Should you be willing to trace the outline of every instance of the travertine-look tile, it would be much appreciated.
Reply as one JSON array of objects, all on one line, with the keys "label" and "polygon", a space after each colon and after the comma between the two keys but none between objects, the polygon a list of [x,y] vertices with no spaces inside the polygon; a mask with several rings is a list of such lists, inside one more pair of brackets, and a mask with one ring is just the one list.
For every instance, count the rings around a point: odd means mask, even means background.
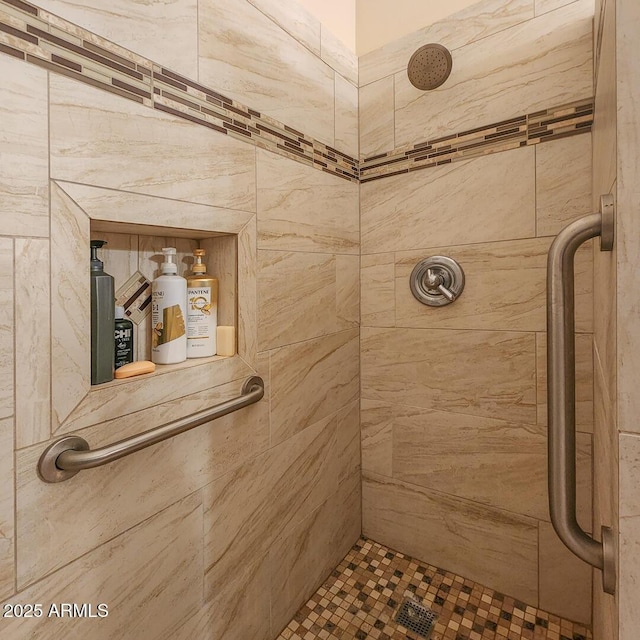
[{"label": "travertine-look tile", "polygon": [[12,453],[14,446],[14,421],[11,417],[0,421],[0,445],[2,453],[0,457],[0,598],[5,598],[14,592],[15,570],[14,558],[15,534],[14,524],[15,520],[14,477],[14,457]]},{"label": "travertine-look tile", "polygon": [[601,29],[601,44],[598,50],[597,63],[595,70],[595,115],[592,133],[593,149],[593,193],[595,206],[600,195],[611,192],[617,175],[617,81],[616,58],[616,1],[608,0],[603,6],[603,15],[598,25]]},{"label": "travertine-look tile", "polygon": [[0,167],[0,233],[8,235],[49,236],[48,163],[48,117],[47,72],[4,55],[0,59],[0,88],[3,97],[0,109],[0,153],[2,160]]},{"label": "travertine-look tile", "polygon": [[363,479],[363,534],[418,558],[426,558],[431,563],[472,579],[482,579],[485,584],[528,602],[536,602],[538,595],[537,524],[534,520],[386,478],[367,474]]},{"label": "travertine-look tile", "polygon": [[594,329],[594,255],[593,246],[599,246],[599,239],[589,241],[580,247],[575,256],[574,265],[575,329],[577,333],[591,333]]},{"label": "travertine-look tile", "polygon": [[[236,209],[226,209],[182,201],[178,205],[175,200],[79,184],[61,181],[57,181],[58,186],[68,194],[87,214],[96,223],[113,223],[113,231],[117,231],[120,223],[136,225],[144,233],[151,235],[158,235],[157,226],[172,227],[176,236],[195,238],[208,235],[206,232],[237,233],[247,224],[254,214]],[[149,227],[145,229],[143,221],[150,223]]]},{"label": "travertine-look tile", "polygon": [[336,417],[331,417],[320,421],[310,428],[209,484],[203,492],[205,511],[204,543],[205,547],[205,595],[208,600],[213,598],[237,575],[239,566],[254,564],[268,552],[275,538],[290,532],[337,490]]},{"label": "travertine-look tile", "polygon": [[629,434],[621,433],[619,447],[620,467],[620,518],[627,518],[640,516],[640,505],[637,499],[637,489],[640,484],[640,437],[634,434]]},{"label": "travertine-look tile", "polygon": [[315,590],[340,561],[360,535],[360,483],[358,477],[356,482],[352,481],[332,496],[289,534],[277,539],[270,550],[272,637],[276,636],[291,619],[297,610]]},{"label": "travertine-look tile", "polygon": [[535,358],[535,334],[498,331],[458,331],[435,329],[393,329],[361,328],[362,397],[392,403],[457,412],[471,415],[492,417],[529,424],[536,423]]},{"label": "travertine-look tile", "polygon": [[1,375],[0,384],[0,419],[14,415],[15,410],[14,393],[14,368],[15,364],[14,347],[15,326],[14,309],[14,253],[13,240],[6,238],[0,238],[0,371]]},{"label": "travertine-look tile", "polygon": [[592,213],[591,209],[592,197],[591,189],[592,177],[592,147],[590,135],[581,135],[552,141],[546,144],[536,145],[536,198],[537,236],[556,235],[560,230],[574,220]]},{"label": "travertine-look tile", "polygon": [[571,3],[576,0],[535,0],[535,15],[538,16],[542,14],[559,8]]},{"label": "travertine-look tile", "polygon": [[361,88],[359,92],[359,116],[360,158],[364,158],[395,149],[394,124],[394,77],[390,76]]},{"label": "travertine-look tile", "polygon": [[132,4],[126,0],[116,0],[106,5],[99,0],[39,0],[38,6],[171,69],[197,80],[198,69],[197,48],[198,16],[197,11],[197,0],[165,0],[161,3],[153,2],[145,2]]},{"label": "travertine-look tile", "polygon": [[[106,603],[110,614],[104,618],[47,618],[46,613],[40,618],[18,618],[3,620],[3,637],[55,640],[95,636],[98,626],[101,639],[118,640],[125,637],[170,639],[165,631],[171,624],[189,615],[194,615],[200,605],[202,596],[202,539],[203,513],[199,495],[186,498],[62,568],[16,596],[20,602],[42,602],[45,612],[51,603],[92,603],[95,616],[97,603]],[[67,513],[72,514],[77,505]]]},{"label": "travertine-look tile", "polygon": [[395,261],[393,253],[361,255],[361,322],[363,326],[395,326]]},{"label": "travertine-look tile", "polygon": [[637,592],[638,578],[640,574],[640,505],[638,499],[638,488],[640,480],[640,439],[637,435],[621,434],[619,442],[620,458],[620,559],[619,570],[620,640],[631,640],[638,621],[637,602],[634,596]]},{"label": "travertine-look tile", "polygon": [[618,429],[623,432],[632,432],[637,435],[620,434],[620,562],[623,567],[620,576],[620,640],[630,640],[638,628],[640,617],[635,599],[640,578],[640,507],[638,499],[638,479],[640,475],[640,448],[637,389],[640,378],[637,351],[640,340],[640,327],[637,316],[638,308],[636,295],[628,295],[638,283],[637,262],[639,247],[638,238],[633,235],[638,233],[638,185],[634,178],[640,169],[640,153],[637,146],[640,136],[637,118],[640,73],[637,67],[639,49],[636,35],[640,24],[640,11],[638,6],[626,6],[620,2],[617,10],[618,136],[618,176],[617,203],[620,214],[617,219],[618,247],[617,313],[618,325]]},{"label": "travertine-look tile", "polygon": [[339,74],[335,74],[335,147],[353,157],[358,159],[359,147],[359,138],[358,133],[359,129],[358,110],[358,91],[357,87],[346,80]]},{"label": "travertine-look tile", "polygon": [[51,425],[50,410],[51,396],[50,392],[51,316],[50,278],[43,275],[49,273],[49,241],[42,239],[15,239],[15,304],[16,322],[15,326],[16,390],[16,448],[22,447],[49,439]]},{"label": "travertine-look tile", "polygon": [[357,327],[360,321],[360,260],[359,256],[343,255],[336,255],[335,259],[336,269],[336,330],[342,330]]},{"label": "travertine-look tile", "polygon": [[339,74],[355,86],[358,84],[358,56],[346,46],[333,32],[323,25],[321,28],[321,58]]},{"label": "travertine-look tile", "polygon": [[[638,106],[640,102],[640,70],[638,66],[640,47],[636,35],[640,26],[640,7],[619,4],[616,20],[617,28],[617,130],[618,139],[617,148],[617,250],[618,271],[617,275],[618,357],[618,427],[620,431],[640,433],[638,418],[640,411],[640,402],[637,391],[640,380],[640,369],[637,359],[628,355],[640,353],[640,322],[638,316],[640,309],[636,296],[629,293],[637,291],[640,281],[637,267],[640,250],[640,221],[640,186],[637,179],[640,172],[640,128],[638,124]],[[640,621],[640,614],[636,612],[634,619],[637,625]],[[635,578],[640,581],[640,572]]]},{"label": "travertine-look tile", "polygon": [[637,634],[638,625],[637,594],[638,577],[640,573],[640,516],[623,518],[620,523],[619,555],[620,561],[620,573],[618,578],[619,592],[618,598],[619,604],[619,620],[620,640],[632,640]]},{"label": "travertine-look tile", "polygon": [[247,211],[255,211],[255,148],[239,141],[180,119],[128,101],[52,73],[50,77],[51,120],[51,174],[53,178],[143,194],[152,195]]},{"label": "travertine-look tile", "polygon": [[[540,550],[539,561],[540,583],[539,606],[551,612],[588,625],[591,625],[591,604],[592,570],[590,566],[575,556],[564,546],[550,524],[546,522],[539,522],[539,544]],[[600,576],[595,573],[596,579]]]},{"label": "travertine-look tile", "polygon": [[597,345],[594,345],[594,431],[593,435],[595,456],[594,457],[594,523],[617,528],[619,515],[619,480],[620,476],[619,453],[619,435],[617,427],[617,406],[615,395],[611,396],[611,390],[615,391],[616,385],[616,376],[612,378],[604,372],[601,358]]},{"label": "travertine-look tile", "polygon": [[[21,588],[44,576],[103,543],[183,497],[197,490],[265,450],[269,443],[269,419],[268,370],[263,357],[260,371],[267,384],[267,397],[257,404],[224,417],[99,469],[84,473],[62,485],[45,484],[37,477],[36,466],[44,445],[36,445],[19,452],[17,457],[18,553],[18,583]],[[104,445],[205,409],[237,395],[241,385],[238,381],[215,390],[195,394],[146,410],[143,425],[136,413],[78,432],[93,447]]]},{"label": "travertine-look tile", "polygon": [[258,299],[257,268],[257,221],[255,215],[241,231],[238,236],[237,254],[238,294],[238,307],[237,311],[238,325],[238,333],[237,340],[239,353],[250,366],[254,366],[258,347],[257,331]]},{"label": "travertine-look tile", "polygon": [[272,443],[280,442],[322,419],[355,400],[359,395],[359,331],[353,329],[277,349],[272,352],[271,360],[272,382],[271,414],[272,428]]},{"label": "travertine-look tile", "polygon": [[[546,260],[550,241],[546,239],[525,239],[492,243],[430,248],[396,253],[395,279],[396,313],[396,326],[462,329],[508,329],[518,331],[544,331],[546,327]],[[415,299],[410,289],[410,276],[415,266],[422,260],[431,255],[449,256],[461,265],[465,274],[465,289],[454,305],[434,308],[426,306]]]},{"label": "travertine-look tile", "polygon": [[[592,334],[576,334],[575,346],[576,362],[576,430],[586,432],[593,432],[594,416],[594,373],[593,340]],[[536,336],[538,424],[547,424],[547,343],[546,334],[539,332]]]},{"label": "travertine-look tile", "polygon": [[[424,487],[541,520],[549,521],[547,479],[547,436],[545,427],[520,424],[503,420],[409,407],[395,406],[393,410],[393,477],[410,484]],[[579,522],[586,528],[591,529],[591,436],[579,433],[577,450]]]},{"label": "travertine-look tile", "polygon": [[258,245],[260,249],[269,249],[334,253],[359,254],[359,186],[264,150],[258,150],[257,161]]},{"label": "travertine-look tile", "polygon": [[360,57],[359,62],[360,86],[368,84],[388,75],[405,70],[412,53],[421,46],[430,42],[439,42],[451,50],[460,48],[464,45],[508,28],[533,17],[533,0],[483,0],[442,20],[400,38]]},{"label": "travertine-look tile", "polygon": [[258,255],[258,289],[259,293],[258,316],[258,344],[262,351],[332,333],[336,330],[336,259],[334,255],[328,254],[269,251],[259,250]]},{"label": "travertine-look tile", "polygon": [[200,81],[224,94],[330,145],[334,144],[334,72],[320,59],[245,0],[201,0],[199,7],[199,35]]},{"label": "travertine-look tile", "polygon": [[593,0],[579,0],[567,6],[460,48],[455,52],[452,72],[448,81],[437,90],[424,92],[412,87],[405,72],[395,73],[395,145],[399,146],[415,142],[415,128],[420,127],[422,139],[428,139],[521,115],[556,104],[562,104],[592,96],[592,34]]},{"label": "travertine-look tile", "polygon": [[343,484],[350,480],[360,482],[361,457],[360,452],[361,448],[360,427],[360,401],[356,401],[338,411],[337,418],[337,433],[336,444],[338,460],[338,483]]},{"label": "travertine-look tile", "polygon": [[91,381],[90,314],[90,283],[88,277],[82,278],[77,275],[86,272],[90,254],[89,243],[90,239],[89,218],[56,184],[51,186],[51,253],[54,258],[51,264],[51,323],[52,335],[51,356],[54,369],[52,379],[52,427],[54,431],[63,423],[89,390]]},{"label": "travertine-look tile", "polygon": [[303,44],[314,53],[319,56],[321,51],[321,23],[299,2],[283,4],[280,0],[249,0],[249,2],[270,18],[284,30]]},{"label": "travertine-look tile", "polygon": [[395,326],[394,285],[393,273],[394,274],[393,254],[379,254],[362,257],[361,282],[362,326],[374,326],[391,327]]},{"label": "travertine-look tile", "polygon": [[531,237],[535,236],[535,166],[534,149],[530,147],[446,165],[406,175],[395,176],[363,184],[361,190],[362,252],[369,253],[408,250],[421,247],[487,242]]},{"label": "travertine-look tile", "polygon": [[[594,474],[593,521],[597,530],[601,526],[608,526],[612,528],[614,537],[618,544],[618,558],[620,545],[619,534],[619,436],[617,428],[617,405],[615,391],[616,385],[615,364],[613,375],[604,372],[597,342],[594,347]],[[593,583],[593,626],[595,637],[617,639],[619,624],[619,598],[603,592],[601,581],[596,578]],[[615,350],[615,330],[614,335],[606,340],[612,342]]]},{"label": "travertine-look tile", "polygon": [[546,472],[546,435],[537,425],[525,425],[489,418],[407,407],[396,407],[393,423],[393,476],[402,481],[540,519],[547,519]]},{"label": "travertine-look tile", "polygon": [[361,403],[361,441],[362,471],[390,477],[392,476],[392,435],[394,412],[394,407],[389,404],[362,398]]},{"label": "travertine-look tile", "polygon": [[[249,637],[258,640],[270,640],[270,574],[267,554],[258,557],[247,554],[226,577],[224,583],[209,593],[210,599],[205,606],[210,614],[203,636],[223,640],[244,640]],[[193,638],[193,635],[183,635],[185,639]]]}]

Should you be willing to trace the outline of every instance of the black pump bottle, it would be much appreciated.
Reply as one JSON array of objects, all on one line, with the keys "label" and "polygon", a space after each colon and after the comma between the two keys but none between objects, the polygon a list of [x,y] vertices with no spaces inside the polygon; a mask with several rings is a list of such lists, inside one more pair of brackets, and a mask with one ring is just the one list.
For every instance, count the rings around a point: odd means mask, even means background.
[{"label": "black pump bottle", "polygon": [[102,240],[92,240],[90,244],[91,254],[90,279],[91,283],[91,384],[96,385],[111,381],[114,376],[114,305],[115,301],[114,280],[112,276],[104,272],[103,262],[98,259],[97,250],[107,243]]}]

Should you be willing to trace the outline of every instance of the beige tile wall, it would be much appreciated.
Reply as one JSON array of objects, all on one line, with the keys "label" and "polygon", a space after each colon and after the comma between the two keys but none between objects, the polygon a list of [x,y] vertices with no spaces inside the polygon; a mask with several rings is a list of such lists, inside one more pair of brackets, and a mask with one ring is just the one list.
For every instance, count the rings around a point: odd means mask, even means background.
[{"label": "beige tile wall", "polygon": [[[360,467],[359,414],[361,409],[365,534],[573,619],[589,621],[588,574],[557,546],[544,505],[544,347],[542,258],[551,234],[583,210],[592,141],[587,135],[367,184],[361,190],[363,256],[359,272],[358,186],[149,110],[1,56],[4,108],[0,141],[18,161],[0,165],[0,200],[11,205],[3,217],[4,274],[16,272],[0,289],[17,308],[0,319],[5,386],[0,441],[17,452],[0,467],[0,599],[111,599],[113,612],[104,626],[104,638],[120,638],[126,625],[133,625],[140,638],[272,638],[360,533]],[[474,15],[462,15],[429,28],[428,38],[451,46],[465,97],[480,75],[486,78],[473,103],[454,94],[418,96],[406,84],[403,68],[417,41],[409,37],[366,56],[360,62],[360,141],[354,134],[358,119],[355,59],[304,10],[286,11],[272,0],[205,0],[196,24],[191,0],[169,3],[181,18],[158,14],[152,2],[133,14],[129,7],[43,0],[42,6],[94,30],[349,153],[369,154],[427,137],[427,132],[478,125],[478,116],[494,119],[591,95],[590,1],[487,0]],[[210,388],[195,367],[181,373],[184,388],[160,384],[148,398],[143,384],[131,383],[112,416],[113,392],[78,394],[87,382],[63,364],[65,349],[86,366],[86,317],[74,317],[79,341],[51,344],[53,359],[40,368],[62,296],[79,295],[89,220],[158,221],[158,217],[180,226],[208,230],[207,217],[215,217],[217,230],[240,232],[239,243],[252,258],[240,265],[240,362],[224,369],[231,383]],[[129,435],[151,426],[237,394],[242,376],[256,370],[267,382],[266,400],[251,409],[59,486],[44,486],[34,472],[38,456],[67,411],[76,417],[68,424],[96,446]],[[469,268],[466,314],[428,314],[407,296],[406,275],[412,260],[437,250],[454,252]],[[590,368],[605,395],[602,363],[589,358],[592,331],[600,330],[590,311],[592,262],[586,252],[578,264],[579,352],[584,369],[579,388],[580,501],[582,522],[588,521],[593,429]],[[26,254],[57,273],[54,245],[76,256],[63,273],[67,286],[24,282]],[[25,621],[6,627],[8,639],[67,637],[69,627]],[[49,228],[48,163],[58,211],[67,211],[72,228]],[[496,48],[511,52],[522,73],[491,67]],[[35,299],[47,301],[32,332],[21,326]],[[359,408],[359,306],[362,310],[362,404]],[[609,405],[595,401],[595,425],[608,418]],[[156,53],[157,32],[170,28],[173,38]],[[35,402],[27,407],[21,392],[33,380]],[[473,451],[459,468],[459,441]],[[129,575],[124,591],[110,576]],[[519,45],[534,32],[537,47]],[[32,170],[18,174],[10,168],[27,163]],[[12,361],[13,334],[22,341]],[[53,415],[48,380],[55,380]],[[171,549],[166,565],[158,566],[166,547]],[[434,459],[427,473],[419,462]],[[508,87],[499,98],[495,85]]]},{"label": "beige tile wall", "polygon": [[[350,147],[344,151],[356,151],[352,135],[345,141],[343,132],[357,110],[352,91],[348,102],[343,99],[345,88],[336,84],[338,76],[353,86],[357,86],[357,58],[331,32],[321,27],[317,20],[299,6],[290,16],[273,2],[240,0],[201,0],[199,4],[199,65],[200,80],[225,94],[332,146],[342,140]],[[302,22],[306,28],[299,39],[290,35],[296,22]],[[250,36],[246,25],[251,25]]]},{"label": "beige tile wall", "polygon": [[[570,618],[587,622],[591,620],[590,569],[566,554],[552,532],[547,506],[546,457],[545,295],[546,256],[552,236],[572,220],[591,211],[592,136],[582,135],[365,183],[361,186],[362,464],[364,479],[363,527],[366,534],[449,569],[492,582],[492,586]],[[492,2],[488,0],[360,58],[360,158],[505,119],[557,102],[592,96],[592,0]],[[594,350],[593,270],[592,247],[586,246],[576,257],[576,314],[578,374],[579,519],[584,528],[591,530]],[[466,271],[466,288],[460,300],[445,308],[426,308],[411,296],[408,280],[414,265],[426,256],[443,254],[457,259]],[[406,65],[415,48],[427,42],[439,42],[452,49],[453,69],[450,80],[434,92],[418,92],[407,80]],[[458,553],[468,542],[470,522],[461,523],[459,510],[478,522],[491,521],[491,528],[478,523],[473,529],[474,546],[491,558],[491,567],[478,565],[477,553]],[[457,524],[442,532],[427,509],[435,510],[439,517]],[[523,556],[510,564],[509,557],[516,552]]]},{"label": "beige tile wall", "polygon": [[[223,136],[0,55],[0,90],[5,97],[0,125],[0,200],[5,207],[0,230],[0,349],[3,373],[0,389],[0,449],[7,453],[0,463],[0,599],[4,602],[107,602],[111,613],[105,621],[0,620],[2,639],[81,637],[110,638],[214,638],[222,640],[273,639],[308,594],[313,592],[361,533],[359,405],[359,186]],[[153,274],[156,249],[169,240],[186,253],[212,230],[237,234],[239,355],[209,364],[175,368],[156,377],[88,388],[87,244],[91,233],[110,239],[109,268],[120,284],[136,267]],[[296,18],[279,10],[280,3],[243,1],[244,33],[254,27],[267,41],[280,43],[276,53],[308,60],[308,67],[266,82],[268,102],[242,91],[242,101],[265,111],[278,104],[284,121],[356,155],[357,151],[357,91],[354,59],[304,11]],[[237,396],[244,377],[256,371],[266,382],[265,398],[256,405],[60,485],[46,485],[36,476],[37,459],[56,431],[78,433],[97,447]],[[198,78],[196,2],[170,2],[159,16],[157,3],[131,7],[52,1],[42,6],[100,32],[194,79]],[[223,3],[200,5],[201,37],[212,27],[209,19]],[[160,51],[152,49],[158,30],[171,29]],[[249,75],[251,56],[265,48],[254,41],[245,59]],[[315,124],[294,116],[310,109],[319,116]],[[234,271],[212,255],[212,262],[235,280]],[[300,94],[295,83],[303,80],[315,89]],[[208,83],[223,91],[222,75]],[[201,49],[203,69],[213,59]],[[238,2],[224,17],[233,21]]]},{"label": "beige tile wall", "polygon": [[97,0],[38,0],[37,6],[78,25],[186,76],[196,79],[198,71],[198,51],[197,47],[198,27],[198,0],[168,0],[161,3],[149,2],[131,4],[126,0],[116,0],[107,4]]},{"label": "beige tile wall", "polygon": [[640,363],[637,355],[640,342],[640,326],[636,296],[627,294],[638,289],[638,278],[640,192],[638,177],[640,170],[640,153],[638,149],[640,138],[639,114],[640,96],[640,70],[638,63],[640,48],[636,35],[640,26],[640,7],[633,3],[618,2],[617,21],[618,148],[617,169],[617,201],[620,213],[618,220],[618,277],[617,281],[618,347],[617,367],[618,371],[618,425],[621,435],[619,440],[620,462],[620,576],[619,581],[620,639],[627,640],[637,635],[640,619],[635,596],[640,575],[640,512],[638,474],[640,469],[638,412],[639,408],[636,389],[640,378]]},{"label": "beige tile wall", "polygon": [[[575,137],[364,184],[361,190],[363,249],[361,277],[362,328],[361,333],[363,514],[364,534],[435,564],[480,580],[500,590],[563,615],[586,622],[591,618],[590,569],[564,552],[551,533],[546,482],[545,260],[552,234],[569,221],[588,212],[591,206],[590,171],[591,136]],[[586,530],[591,528],[593,397],[592,248],[586,246],[576,258],[576,300],[578,360],[578,418],[579,518]],[[457,258],[467,274],[463,296],[449,307],[428,308],[413,299],[408,282],[412,268],[424,257],[443,254]]]},{"label": "beige tile wall", "polygon": [[620,0],[597,1],[595,42],[598,54],[594,69],[596,81],[596,115],[594,131],[594,187],[599,189],[598,193],[612,193],[616,201],[616,244],[611,254],[594,253],[595,276],[594,285],[596,363],[595,424],[596,444],[602,452],[595,467],[595,525],[603,524],[613,526],[618,544],[618,590],[615,597],[603,594],[596,577],[594,581],[594,601],[597,613],[593,630],[602,637],[625,640],[636,638],[640,620],[637,607],[637,587],[640,576],[639,554],[640,542],[640,509],[638,505],[638,403],[636,390],[640,368],[637,355],[639,330],[636,297],[633,292],[638,285],[638,189],[637,178],[640,162],[637,148],[640,131],[638,126],[639,80],[638,62],[639,46],[635,35],[640,27],[640,11],[636,3]]},{"label": "beige tile wall", "polygon": [[[606,525],[613,527],[616,541],[619,537],[618,514],[618,475],[617,368],[616,364],[617,338],[617,267],[618,241],[611,253],[602,253],[594,246],[594,309],[599,310],[594,316],[594,446],[598,454],[594,459],[594,526]],[[600,194],[611,193],[616,197],[617,149],[616,4],[617,0],[598,1],[594,21],[595,63],[594,67],[595,95],[595,114],[593,132],[593,206]],[[593,590],[594,615],[593,624],[595,638],[619,639],[619,595],[613,596],[603,593],[599,573],[594,571]]]},{"label": "beige tile wall", "polygon": [[[556,104],[592,97],[592,34],[593,0],[578,0],[568,4],[562,1],[535,14],[533,0],[513,0],[505,3],[486,0],[447,19],[396,41],[362,57],[360,69],[361,100],[360,105],[360,153],[362,157],[507,119]],[[418,47],[429,42],[439,42],[452,50],[453,68],[449,80],[437,90],[420,91],[409,83],[406,68],[411,56]]]}]

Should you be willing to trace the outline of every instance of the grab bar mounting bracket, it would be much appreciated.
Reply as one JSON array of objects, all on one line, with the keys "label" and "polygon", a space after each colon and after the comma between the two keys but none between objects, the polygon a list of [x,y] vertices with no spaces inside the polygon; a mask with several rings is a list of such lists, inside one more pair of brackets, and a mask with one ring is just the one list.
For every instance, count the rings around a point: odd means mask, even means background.
[{"label": "grab bar mounting bracket", "polygon": [[614,200],[611,194],[601,195],[600,202],[600,211],[602,218],[602,228],[600,238],[600,251],[612,251],[614,242],[615,229],[614,206]]},{"label": "grab bar mounting bracket", "polygon": [[60,439],[51,444],[41,455],[38,465],[38,474],[43,481],[50,483],[55,483],[62,482],[71,478],[77,474],[80,470],[66,470],[59,468],[56,464],[59,455],[65,451],[71,450],[76,451],[88,451],[90,447],[89,443],[84,439],[78,436],[68,436]]}]

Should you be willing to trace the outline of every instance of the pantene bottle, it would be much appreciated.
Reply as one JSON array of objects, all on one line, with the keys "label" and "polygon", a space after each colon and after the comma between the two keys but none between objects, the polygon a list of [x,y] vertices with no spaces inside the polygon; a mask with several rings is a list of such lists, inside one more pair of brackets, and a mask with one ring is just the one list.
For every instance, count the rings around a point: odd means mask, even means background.
[{"label": "pantene bottle", "polygon": [[152,284],[152,361],[157,364],[167,364],[183,362],[186,358],[186,348],[187,343],[185,325],[186,311],[187,285],[186,280],[177,274],[177,266],[175,262],[176,248],[163,248],[164,261],[161,267],[161,276],[155,279]]},{"label": "pantene bottle", "polygon": [[206,267],[202,261],[206,251],[202,249],[196,249],[193,253],[195,257],[195,262],[192,270],[194,274],[187,278],[187,358],[196,358],[216,355],[217,304],[218,300],[218,280],[206,273]]}]

